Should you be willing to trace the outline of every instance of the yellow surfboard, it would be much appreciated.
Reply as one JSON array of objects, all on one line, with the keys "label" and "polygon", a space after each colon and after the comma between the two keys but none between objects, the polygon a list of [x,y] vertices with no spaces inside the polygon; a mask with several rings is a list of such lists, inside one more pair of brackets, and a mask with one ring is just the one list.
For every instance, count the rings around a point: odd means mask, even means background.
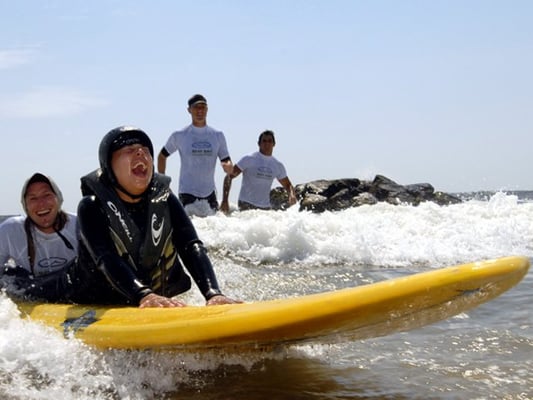
[{"label": "yellow surfboard", "polygon": [[183,308],[149,308],[88,306],[57,304],[18,303],[22,315],[58,329],[67,337],[73,336],[99,348],[144,349],[175,348],[184,350],[215,347],[240,349],[309,341],[327,343],[376,337],[420,327],[455,315],[492,299],[514,286],[525,276],[529,268],[529,259],[525,257],[506,257],[450,267],[341,290],[292,298],[243,304],[212,306],[191,306]]}]

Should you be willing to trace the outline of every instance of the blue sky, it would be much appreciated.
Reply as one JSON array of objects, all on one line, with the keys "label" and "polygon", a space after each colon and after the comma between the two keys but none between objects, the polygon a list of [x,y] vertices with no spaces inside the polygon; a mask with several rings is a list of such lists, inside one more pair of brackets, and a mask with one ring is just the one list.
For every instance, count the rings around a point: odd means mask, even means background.
[{"label": "blue sky", "polygon": [[[530,159],[533,140],[533,1],[450,0],[416,1],[301,0],[263,1],[84,1],[74,0],[54,1],[0,0],[0,130],[3,141],[1,214],[20,214],[20,189],[24,180],[37,170],[53,176],[64,192],[65,208],[74,212],[80,197],[78,178],[98,166],[97,149],[101,138],[108,130],[123,124],[139,126],[150,135],[158,152],[171,132],[190,123],[185,101],[194,93],[203,93],[209,101],[208,123],[225,132],[233,161],[256,150],[257,135],[264,129],[273,129],[278,137],[274,155],[284,163],[294,184],[325,178],[370,178],[381,173],[402,184],[429,182],[442,191],[533,189]],[[178,154],[169,157],[167,168],[177,191]],[[232,200],[236,198],[241,178],[233,184]],[[216,179],[220,190],[223,176],[220,168]]]}]

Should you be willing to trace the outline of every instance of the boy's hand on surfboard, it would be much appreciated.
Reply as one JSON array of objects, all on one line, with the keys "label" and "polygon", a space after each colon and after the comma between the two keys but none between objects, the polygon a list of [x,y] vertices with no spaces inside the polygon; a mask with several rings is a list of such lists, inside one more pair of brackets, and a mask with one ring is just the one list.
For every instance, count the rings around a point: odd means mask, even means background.
[{"label": "boy's hand on surfboard", "polygon": [[141,299],[139,307],[141,308],[150,307],[184,307],[187,305],[180,301],[155,294],[156,293],[151,293]]},{"label": "boy's hand on surfboard", "polygon": [[216,295],[211,298],[207,301],[206,305],[210,306],[211,305],[233,304],[237,304],[244,303],[240,300],[238,300],[232,299],[223,295]]}]

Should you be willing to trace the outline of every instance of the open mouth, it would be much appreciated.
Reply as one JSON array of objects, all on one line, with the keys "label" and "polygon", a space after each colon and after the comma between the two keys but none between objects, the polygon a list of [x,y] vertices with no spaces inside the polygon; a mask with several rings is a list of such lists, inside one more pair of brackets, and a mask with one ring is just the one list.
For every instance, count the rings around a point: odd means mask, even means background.
[{"label": "open mouth", "polygon": [[139,176],[142,177],[146,176],[148,169],[147,165],[145,163],[138,161],[140,162],[135,163],[132,168],[132,172],[135,176]]},{"label": "open mouth", "polygon": [[46,210],[41,210],[36,212],[36,215],[40,217],[48,215],[51,211],[50,209],[44,209]]}]

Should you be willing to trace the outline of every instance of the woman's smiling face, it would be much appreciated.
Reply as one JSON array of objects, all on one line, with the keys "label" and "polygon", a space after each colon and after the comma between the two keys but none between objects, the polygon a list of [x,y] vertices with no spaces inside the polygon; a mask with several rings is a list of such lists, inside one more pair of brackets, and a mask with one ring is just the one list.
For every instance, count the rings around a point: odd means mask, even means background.
[{"label": "woman's smiling face", "polygon": [[38,229],[46,233],[50,233],[54,232],[54,224],[60,208],[59,201],[56,195],[50,186],[50,185],[44,182],[34,182],[29,185],[26,191],[25,200],[26,208],[29,218],[31,219]]}]

